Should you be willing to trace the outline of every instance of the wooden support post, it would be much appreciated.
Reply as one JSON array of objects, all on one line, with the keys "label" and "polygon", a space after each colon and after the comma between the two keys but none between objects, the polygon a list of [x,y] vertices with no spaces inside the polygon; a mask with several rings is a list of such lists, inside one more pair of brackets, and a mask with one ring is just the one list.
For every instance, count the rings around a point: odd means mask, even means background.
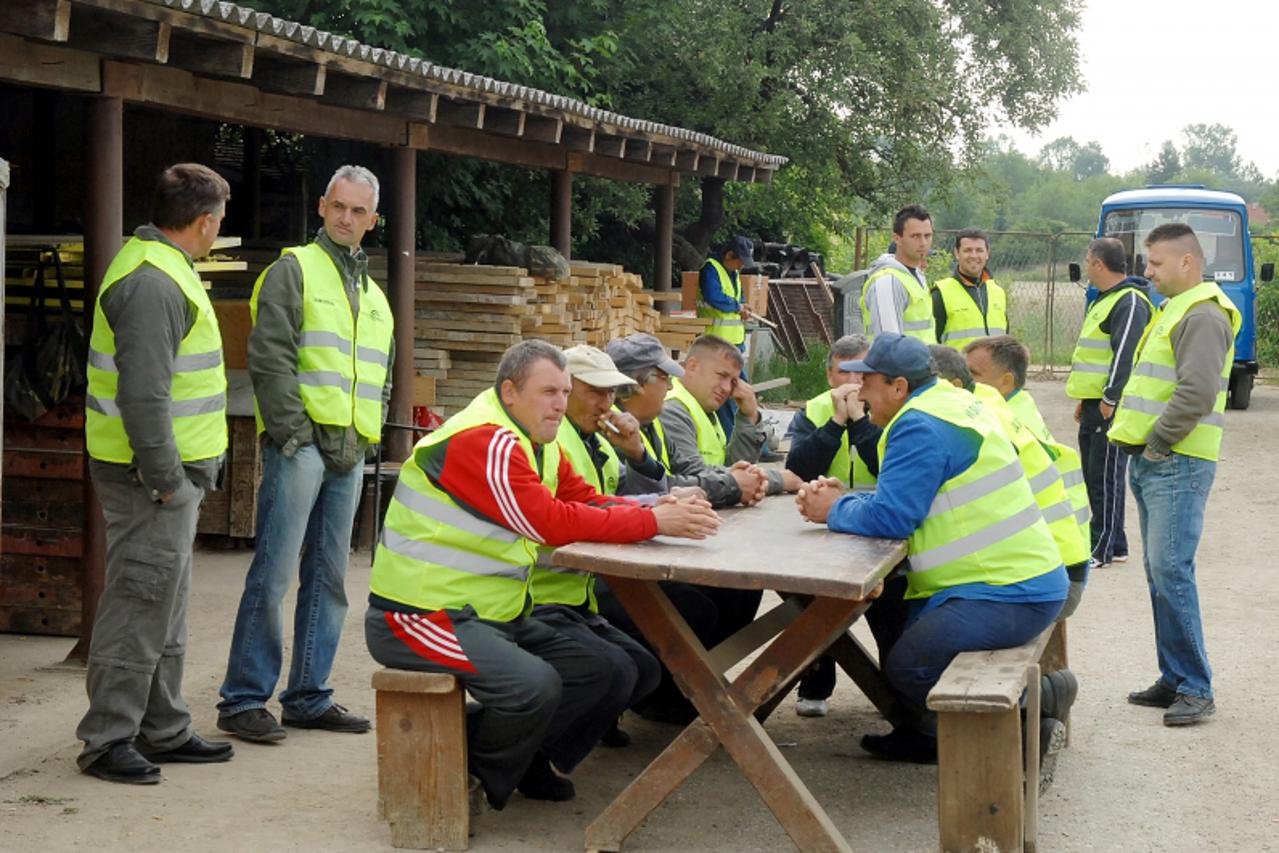
[{"label": "wooden support post", "polygon": [[[412,422],[414,376],[416,209],[416,150],[408,147],[398,147],[391,150],[392,163],[388,261],[388,282],[395,325],[395,355],[390,413],[391,422],[405,424]],[[390,431],[388,439],[388,458],[393,461],[402,461],[408,458],[412,443],[412,433],[399,429]]]},{"label": "wooden support post", "polygon": [[[123,100],[117,97],[101,97],[88,99],[86,127],[85,234],[85,322],[89,335],[99,286],[111,261],[120,248],[124,229],[123,216]],[[67,661],[87,662],[98,601],[105,583],[105,522],[88,473],[88,463],[84,465],[85,527],[82,578],[82,620],[80,638],[68,656]]]},{"label": "wooden support post", "polygon": [[242,225],[245,236],[255,239],[261,239],[261,183],[263,132],[260,128],[245,125],[243,129],[244,139],[243,200],[241,208],[245,213]]},{"label": "wooden support post", "polygon": [[[674,215],[674,187],[670,183],[655,185],[654,192],[655,202],[656,236],[654,248],[654,265],[653,290],[660,292],[669,292],[672,288],[672,266]],[[661,309],[663,313],[669,314],[673,306],[672,302],[661,302]]]},{"label": "wooden support post", "polygon": [[463,692],[453,676],[385,669],[373,673],[372,686],[376,692],[376,727],[378,767],[378,815],[389,822],[392,846],[398,848],[464,850],[468,847],[469,822],[465,711]]},{"label": "wooden support post", "polygon": [[551,245],[567,259],[571,257],[572,173],[565,168],[551,171],[551,182],[550,239]]},{"label": "wooden support post", "polygon": [[1023,765],[1021,751],[1021,724],[1019,708],[1015,707],[996,713],[944,713],[938,715],[938,811],[941,849],[946,852],[981,850],[1013,851],[1022,849],[1024,826]]}]

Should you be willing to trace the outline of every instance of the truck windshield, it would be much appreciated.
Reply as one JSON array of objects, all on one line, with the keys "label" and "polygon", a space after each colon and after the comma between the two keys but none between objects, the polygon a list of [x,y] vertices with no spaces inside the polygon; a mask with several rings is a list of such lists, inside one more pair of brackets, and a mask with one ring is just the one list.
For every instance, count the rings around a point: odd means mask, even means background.
[{"label": "truck windshield", "polygon": [[1133,272],[1139,275],[1145,272],[1145,241],[1151,230],[1160,225],[1175,222],[1184,223],[1194,230],[1203,248],[1205,256],[1204,278],[1219,282],[1244,282],[1245,273],[1242,220],[1237,212],[1217,209],[1183,208],[1162,208],[1135,208],[1109,211],[1104,218],[1103,236],[1119,238],[1123,243]]}]

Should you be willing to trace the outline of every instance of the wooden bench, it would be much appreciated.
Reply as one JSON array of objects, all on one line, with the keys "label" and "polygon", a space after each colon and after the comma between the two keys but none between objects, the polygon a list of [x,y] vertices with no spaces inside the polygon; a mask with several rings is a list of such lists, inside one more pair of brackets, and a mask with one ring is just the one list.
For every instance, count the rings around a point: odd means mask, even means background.
[{"label": "wooden bench", "polygon": [[372,686],[376,692],[376,732],[378,763],[378,814],[390,823],[392,845],[397,848],[467,850],[470,826],[464,692],[453,676],[383,668],[372,675]]},{"label": "wooden bench", "polygon": [[[958,654],[928,696],[927,707],[938,714],[938,812],[942,851],[1035,851],[1039,772],[1040,674],[1067,668],[1065,622],[1055,624],[1029,643],[1017,648]],[[1033,747],[1022,750],[1022,722],[1019,701],[1024,690],[1026,694],[1026,742]]]}]

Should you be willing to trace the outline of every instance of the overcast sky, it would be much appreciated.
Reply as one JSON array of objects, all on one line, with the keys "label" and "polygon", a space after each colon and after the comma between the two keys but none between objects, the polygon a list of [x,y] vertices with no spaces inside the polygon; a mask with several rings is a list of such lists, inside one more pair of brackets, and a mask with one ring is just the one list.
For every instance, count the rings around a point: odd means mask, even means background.
[{"label": "overcast sky", "polygon": [[1096,139],[1111,162],[1112,172],[1123,172],[1151,162],[1165,139],[1183,147],[1182,128],[1189,123],[1221,123],[1236,130],[1237,149],[1244,162],[1254,161],[1268,179],[1279,177],[1279,17],[1279,4],[1271,0],[1086,0],[1079,33],[1080,69],[1087,90],[1059,103],[1058,118],[1037,136],[996,126],[992,132],[1007,134],[1023,152],[1034,155],[1044,143],[1061,136],[1072,136],[1081,144]]}]

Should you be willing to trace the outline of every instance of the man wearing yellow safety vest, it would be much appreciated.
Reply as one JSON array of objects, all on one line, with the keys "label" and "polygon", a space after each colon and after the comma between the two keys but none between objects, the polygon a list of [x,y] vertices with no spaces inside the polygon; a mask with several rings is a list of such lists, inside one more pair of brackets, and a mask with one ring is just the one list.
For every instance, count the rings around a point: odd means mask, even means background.
[{"label": "man wearing yellow safety vest", "polygon": [[1101,566],[1128,561],[1129,548],[1125,530],[1125,479],[1129,458],[1106,439],[1117,404],[1130,377],[1137,346],[1154,313],[1146,279],[1125,275],[1127,259],[1123,242],[1114,238],[1097,238],[1090,243],[1084,262],[1087,275],[1099,294],[1088,308],[1074,353],[1066,393],[1078,401],[1074,418],[1079,425],[1078,441],[1092,513],[1090,536],[1094,565]]},{"label": "man wearing yellow safety vest", "polygon": [[1198,723],[1215,712],[1209,663],[1206,655],[1197,588],[1195,556],[1203,528],[1204,509],[1213,482],[1222,439],[1227,386],[1233,359],[1234,341],[1242,322],[1241,313],[1215,283],[1203,280],[1204,252],[1192,229],[1181,223],[1168,223],[1152,229],[1145,242],[1148,252],[1145,274],[1167,300],[1161,304],[1138,349],[1136,361],[1107,436],[1133,457],[1129,481],[1137,506],[1145,556],[1144,561],[1154,617],[1159,679],[1146,689],[1129,694],[1129,703],[1166,709],[1163,724],[1173,726]]},{"label": "man wearing yellow safety vest", "polygon": [[[570,772],[589,752],[616,717],[617,699],[606,694],[613,681],[612,663],[532,614],[531,573],[539,549],[583,541],[635,542],[660,534],[699,539],[714,533],[720,520],[704,501],[661,498],[651,508],[600,493],[578,474],[557,440],[572,386],[562,351],[543,341],[529,340],[509,348],[499,364],[494,386],[419,442],[401,470],[372,570],[364,634],[372,657],[387,667],[454,674],[483,709],[467,718],[468,762],[493,808],[502,809],[515,789],[533,799],[566,800],[575,796],[572,783],[553,771]],[[577,592],[590,596],[584,583]]]},{"label": "man wearing yellow safety vest", "polygon": [[[882,427],[878,488],[874,493],[844,493],[839,481],[826,477],[801,489],[797,502],[804,518],[843,533],[908,540],[907,600],[912,611],[901,635],[883,658],[882,670],[911,718],[898,721],[890,735],[864,735],[861,746],[883,759],[927,763],[936,762],[935,726],[925,708],[926,695],[956,655],[966,651],[1004,648],[1024,644],[1053,623],[1067,595],[1068,582],[1061,560],[1014,448],[996,421],[972,395],[936,379],[926,344],[890,331],[878,336],[864,359],[842,364],[841,368],[865,374],[858,398],[869,404],[871,420]],[[1064,739],[1064,727],[1052,727],[1050,752]]]},{"label": "man wearing yellow safety vest", "polygon": [[[841,369],[840,363],[862,358],[871,345],[865,335],[855,334],[839,338],[832,344],[827,360],[826,373],[829,389],[807,402],[804,409],[795,413],[787,430],[790,446],[784,466],[806,482],[826,475],[839,480],[846,486],[861,491],[874,490],[878,468],[877,446],[882,430],[870,422],[863,403],[856,399],[862,376]],[[822,655],[800,681],[796,709],[798,716],[825,717],[836,682],[835,660],[828,655]],[[879,619],[885,611],[882,596],[867,613],[867,620],[876,636],[880,634]],[[896,592],[904,591],[904,578],[894,577],[891,583],[902,588]]]},{"label": "man wearing yellow safety vest", "polygon": [[[631,378],[619,372],[608,355],[594,347],[579,345],[564,351],[572,386],[556,440],[560,451],[576,473],[602,495],[630,495],[650,506],[665,489],[665,468],[645,450],[636,418],[613,408],[615,389],[633,384]],[[604,694],[614,701],[610,709],[600,710],[606,719],[614,721],[603,734],[602,744],[612,747],[626,746],[630,739],[615,723],[624,710],[635,707],[655,690],[661,675],[660,663],[650,651],[600,615],[596,575],[555,567],[550,561],[539,559],[533,570],[530,586],[536,617],[608,661],[613,679]]]},{"label": "man wearing yellow safety vest", "polygon": [[141,226],[111,262],[99,289],[89,347],[85,427],[92,479],[106,521],[106,576],[93,627],[86,682],[90,706],[75,734],[85,745],[77,761],[81,771],[112,782],[150,785],[161,781],[160,762],[204,763],[226,761],[234,754],[230,743],[209,743],[191,730],[191,717],[181,694],[193,545],[200,503],[205,492],[218,487],[227,443],[225,376],[218,320],[191,260],[208,254],[218,233],[230,192],[227,181],[207,167],[190,163],[172,166],[161,174],[154,197],[152,224]]},{"label": "man wearing yellow safety vest", "polygon": [[[705,332],[731,343],[740,351],[745,351],[745,322],[751,315],[740,276],[743,270],[754,266],[753,254],[754,246],[750,238],[735,234],[721,253],[721,259],[708,258],[699,274],[697,309],[698,316],[712,320]],[[717,415],[726,434],[731,436],[735,425],[736,401],[730,397],[718,411]],[[747,378],[743,369],[739,377]]]},{"label": "man wearing yellow safety vest", "polygon": [[989,273],[987,266],[990,257],[988,236],[980,229],[968,228],[959,231],[955,236],[956,267],[953,276],[936,281],[931,297],[937,340],[959,351],[969,342],[981,337],[1007,334],[1008,326],[1005,292]]},{"label": "man wearing yellow safety vest", "polygon": [[884,254],[873,263],[862,291],[860,306],[864,332],[873,338],[884,332],[897,332],[913,337],[926,344],[936,343],[932,305],[925,273],[927,258],[933,239],[932,215],[921,205],[910,205],[898,211],[893,221],[893,238],[896,247],[894,254]]},{"label": "man wearing yellow safety vest", "polygon": [[336,171],[318,205],[324,224],[312,244],[288,249],[257,279],[250,305],[254,325],[248,341],[248,368],[253,385],[259,432],[263,434],[263,475],[258,499],[256,549],[239,606],[219,706],[218,728],[252,742],[275,742],[287,734],[266,707],[281,675],[284,626],[282,600],[300,572],[288,683],[280,698],[285,726],[353,733],[368,732],[370,721],[335,703],[327,682],[336,654],[347,604],[344,586],[354,514],[359,501],[366,450],[380,441],[390,393],[394,322],[383,289],[369,277],[361,239],[377,223],[378,180],[367,168],[345,165]]},{"label": "man wearing yellow safety vest", "polygon": [[[1069,519],[1051,515],[1048,520],[1058,540],[1071,582],[1071,594],[1062,612],[1068,617],[1078,606],[1092,566],[1089,547],[1089,503],[1079,455],[1073,448],[1056,441],[1025,384],[1030,362],[1030,352],[1026,346],[1012,336],[995,336],[970,342],[965,348],[964,353],[971,376],[980,387],[993,389],[994,393],[981,395],[988,405],[994,405],[994,397],[1002,400],[1019,425],[1038,441],[1051,459],[1065,486],[1072,514]],[[1070,524],[1075,527],[1077,538],[1068,536]]]}]

